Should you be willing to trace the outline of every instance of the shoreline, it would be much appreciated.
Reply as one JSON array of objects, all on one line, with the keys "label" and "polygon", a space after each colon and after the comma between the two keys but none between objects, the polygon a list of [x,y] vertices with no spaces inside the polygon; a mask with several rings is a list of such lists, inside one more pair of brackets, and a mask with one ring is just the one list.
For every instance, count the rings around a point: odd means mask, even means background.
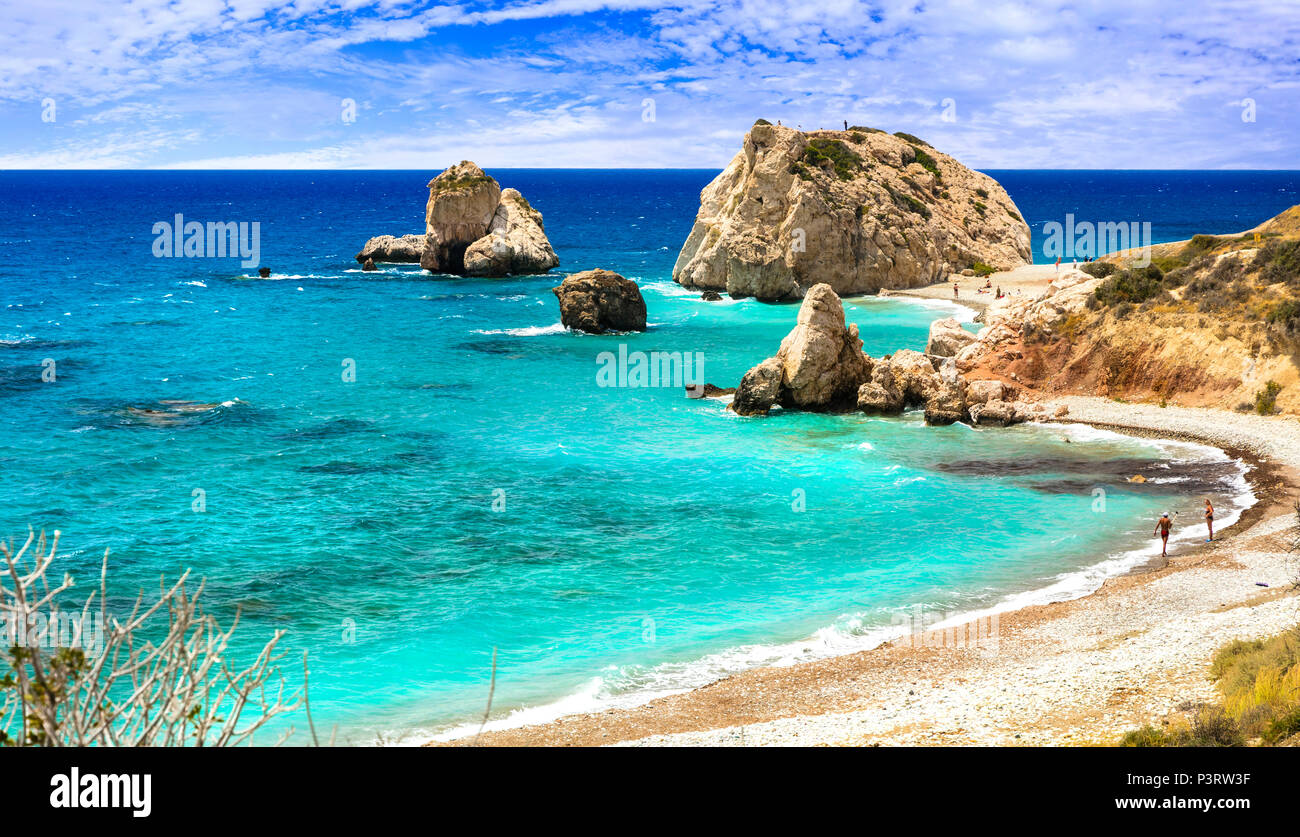
[{"label": "shoreline", "polygon": [[[1046,738],[1023,732],[1008,740],[977,736],[968,741],[946,736],[931,742],[917,729],[884,726],[870,704],[902,703],[929,728],[945,725],[951,713],[915,698],[916,688],[905,689],[899,673],[916,664],[914,677],[941,674],[962,684],[988,677],[1024,652],[1024,645],[1042,623],[1061,624],[1086,612],[1114,606],[1119,596],[1131,597],[1166,578],[1189,579],[1188,571],[1239,561],[1231,553],[1246,553],[1253,541],[1276,532],[1259,532],[1294,514],[1286,495],[1300,485],[1300,433],[1278,434],[1279,424],[1293,419],[1243,416],[1225,411],[1115,403],[1098,398],[1075,396],[1051,400],[1071,407],[1068,417],[1043,423],[1085,424],[1134,436],[1190,442],[1215,447],[1243,464],[1256,502],[1241,510],[1237,520],[1216,534],[1215,544],[1180,543],[1167,561],[1157,557],[1104,579],[1098,588],[1068,600],[977,611],[952,621],[968,625],[995,612],[999,649],[1010,642],[1015,652],[987,654],[987,648],[916,648],[917,635],[901,635],[870,648],[787,665],[767,665],[732,674],[701,687],[654,698],[629,708],[611,708],[563,716],[550,721],[483,732],[477,743],[488,746],[644,744],[649,745],[701,744],[988,743],[1082,743],[1066,729]],[[1252,597],[1264,590],[1268,605],[1287,599],[1290,606],[1277,630],[1298,620],[1290,590],[1251,586]],[[1193,608],[1161,616],[1162,620],[1192,620],[1205,614],[1206,585],[1200,584]],[[1017,661],[999,677],[1025,677],[1045,649]],[[1154,670],[1185,682],[1189,660],[1180,659],[1177,665],[1154,665]],[[1272,576],[1278,576],[1278,555],[1273,551],[1261,562]],[[1142,625],[1121,617],[1122,634],[1144,633]],[[429,744],[463,746],[474,743],[472,735]],[[1072,666],[1087,671],[1089,660],[1075,652]],[[871,740],[844,739],[847,730],[857,730]],[[1150,721],[1158,711],[1149,707],[1142,722]],[[876,689],[850,688],[870,682]],[[1238,602],[1229,609],[1252,609]],[[1195,692],[1182,682],[1180,691]],[[925,629],[933,633],[947,623]],[[886,722],[899,713],[886,712]],[[1057,699],[1077,690],[1067,689]]]}]

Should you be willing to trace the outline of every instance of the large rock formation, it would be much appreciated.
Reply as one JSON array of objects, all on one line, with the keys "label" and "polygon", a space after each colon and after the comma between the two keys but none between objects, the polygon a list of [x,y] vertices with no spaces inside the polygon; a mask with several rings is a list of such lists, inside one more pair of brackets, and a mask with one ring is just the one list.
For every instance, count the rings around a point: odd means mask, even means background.
[{"label": "large rock formation", "polygon": [[562,324],[567,328],[592,333],[646,331],[646,308],[644,300],[635,282],[613,272],[601,268],[573,274],[552,290],[559,300]]},{"label": "large rock formation", "polygon": [[369,239],[355,258],[360,263],[364,265],[367,261],[398,263],[419,263],[424,250],[424,235],[409,234],[398,237],[383,235]]},{"label": "large rock formation", "polygon": [[776,355],[750,370],[742,380],[731,407],[741,415],[765,414],[774,404],[812,410],[850,409],[854,406],[858,389],[871,375],[871,361],[862,351],[862,343],[855,324],[846,325],[842,302],[829,285],[819,284],[809,290],[801,306],[795,327],[782,342]]},{"label": "large rock formation", "polygon": [[771,300],[798,297],[815,284],[826,283],[839,294],[872,293],[882,288],[916,287],[937,281],[981,261],[1006,270],[1030,262],[1030,232],[1008,195],[992,178],[969,169],[914,137],[857,127],[846,131],[801,132],[759,121],[746,135],[743,148],[719,176],[703,190],[695,224],[674,266],[674,280],[685,286]]},{"label": "large rock formation", "polygon": [[514,189],[501,190],[499,184],[472,162],[463,161],[442,172],[429,183],[429,197],[426,207],[426,234],[421,266],[435,273],[482,276],[543,273],[558,265],[558,260],[544,232],[542,216]]},{"label": "large rock formation", "polygon": [[875,361],[863,353],[856,325],[846,324],[842,302],[827,284],[819,284],[807,291],[795,327],[783,341],[777,354],[748,370],[738,386],[730,408],[742,416],[764,415],[774,406],[817,411],[859,410],[871,414],[897,414],[910,407],[922,407],[927,424],[943,425],[961,421],[1008,424],[1029,419],[1028,405],[1004,400],[1011,394],[1001,381],[967,383],[955,359],[905,349]]},{"label": "large rock formation", "polygon": [[534,274],[543,273],[558,265],[558,260],[543,230],[542,217],[516,189],[506,188],[500,192],[500,199],[486,234],[469,245],[464,254],[464,273],[474,276],[498,276],[510,274]]},{"label": "large rock formation", "polygon": [[499,184],[472,162],[463,161],[439,173],[428,185],[429,195],[425,212],[425,235],[385,236],[372,237],[356,256],[357,262],[417,262],[424,268],[436,273],[482,276],[543,273],[558,265],[558,260],[545,234],[541,213],[531,207],[517,189],[500,189]]}]

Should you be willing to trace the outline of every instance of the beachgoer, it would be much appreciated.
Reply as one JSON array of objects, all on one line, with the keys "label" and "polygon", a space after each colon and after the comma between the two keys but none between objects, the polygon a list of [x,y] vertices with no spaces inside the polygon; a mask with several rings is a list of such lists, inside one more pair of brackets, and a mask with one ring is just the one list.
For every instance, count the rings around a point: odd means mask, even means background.
[{"label": "beachgoer", "polygon": [[1060,256],[1056,259],[1055,266],[1055,270],[1058,274],[1059,273],[1059,269],[1061,261],[1061,260]]},{"label": "beachgoer", "polygon": [[1207,498],[1205,501],[1205,510],[1204,515],[1208,531],[1207,543],[1213,541],[1213,526],[1214,510],[1210,500]]},{"label": "beachgoer", "polygon": [[847,120],[844,120],[844,130],[847,131],[849,126]]},{"label": "beachgoer", "polygon": [[1157,522],[1156,529],[1153,533],[1153,536],[1158,535],[1162,538],[1162,557],[1167,557],[1167,544],[1172,522],[1169,513],[1165,511]]},{"label": "beachgoer", "polygon": [[958,298],[958,284],[954,280],[953,287],[954,299]]}]

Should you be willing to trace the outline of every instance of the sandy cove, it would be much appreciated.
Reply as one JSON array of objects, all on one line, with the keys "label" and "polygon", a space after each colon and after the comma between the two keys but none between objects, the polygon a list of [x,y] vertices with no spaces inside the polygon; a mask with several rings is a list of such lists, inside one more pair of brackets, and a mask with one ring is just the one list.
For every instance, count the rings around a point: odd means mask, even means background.
[{"label": "sandy cove", "polygon": [[[900,296],[942,300],[959,303],[981,312],[993,301],[997,290],[1001,289],[1004,294],[1035,297],[1044,292],[1059,273],[1055,265],[1025,265],[1014,270],[996,272],[987,277],[968,277],[953,273],[947,281],[910,289],[881,290],[880,297]],[[954,283],[958,288],[958,294],[954,298],[953,291]],[[1068,264],[1062,264],[1061,269],[1068,268]]]},{"label": "sandy cove", "polygon": [[1216,696],[1207,674],[1211,654],[1226,641],[1268,636],[1300,622],[1300,598],[1291,582],[1300,576],[1300,561],[1290,552],[1295,518],[1293,503],[1300,486],[1300,426],[1294,418],[1246,415],[1220,410],[1124,404],[1093,397],[1052,398],[1048,414],[1062,403],[1070,408],[1067,420],[1143,435],[1196,440],[1223,448],[1253,465],[1249,477],[1259,502],[1212,544],[1178,547],[1164,563],[1153,538],[1153,565],[1144,571],[1111,579],[1087,597],[1000,614],[995,647],[929,647],[906,638],[866,651],[789,666],[754,669],[631,709],[572,716],[541,725],[484,733],[477,743],[496,746],[707,745],[1057,745],[1114,743],[1123,732],[1143,723],[1160,723]]}]

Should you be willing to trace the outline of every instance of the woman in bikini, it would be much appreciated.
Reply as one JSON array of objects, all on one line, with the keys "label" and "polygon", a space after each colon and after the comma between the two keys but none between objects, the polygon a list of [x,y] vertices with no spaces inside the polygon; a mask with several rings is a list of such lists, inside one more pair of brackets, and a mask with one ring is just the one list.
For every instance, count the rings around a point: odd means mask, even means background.
[{"label": "woman in bikini", "polygon": [[1162,539],[1162,557],[1167,557],[1167,543],[1172,523],[1169,513],[1165,511],[1159,519],[1155,530],[1153,536],[1158,534]]},{"label": "woman in bikini", "polygon": [[1207,498],[1205,501],[1205,510],[1204,515],[1208,530],[1209,537],[1207,538],[1207,542],[1211,542],[1213,539],[1213,524],[1214,510],[1210,500]]}]

